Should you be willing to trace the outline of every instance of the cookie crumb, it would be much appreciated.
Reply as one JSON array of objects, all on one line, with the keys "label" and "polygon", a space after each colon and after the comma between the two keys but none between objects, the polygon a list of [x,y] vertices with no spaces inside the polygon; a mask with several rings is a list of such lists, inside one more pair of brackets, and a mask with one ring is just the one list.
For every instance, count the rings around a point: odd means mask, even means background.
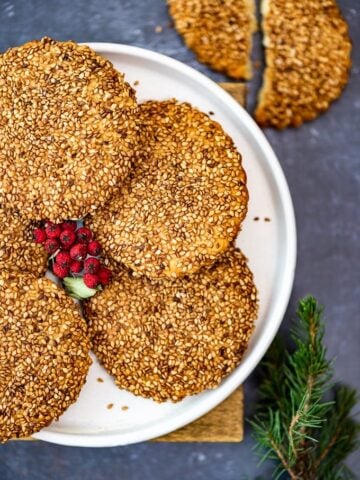
[{"label": "cookie crumb", "polygon": [[266,222],[270,222],[271,221],[269,217],[265,217],[264,220]]},{"label": "cookie crumb", "polygon": [[140,80],[138,80],[134,81],[134,85],[133,83],[134,86],[138,86],[140,82],[138,81]]},{"label": "cookie crumb", "polygon": [[127,406],[122,406],[121,409],[122,411],[126,411],[130,408]]},{"label": "cookie crumb", "polygon": [[113,403],[109,403],[107,406],[108,411],[109,410],[113,408],[114,406],[114,404]]},{"label": "cookie crumb", "polygon": [[212,115],[210,116],[214,115],[214,112],[212,111],[207,112],[210,114],[208,115]]},{"label": "cookie crumb", "polygon": [[253,63],[254,68],[257,70],[261,67],[261,61],[259,60],[255,60]]},{"label": "cookie crumb", "polygon": [[105,383],[104,382],[103,378],[99,377],[97,378],[97,382],[101,383]]},{"label": "cookie crumb", "polygon": [[163,27],[161,25],[157,25],[155,28],[155,33],[161,33],[163,31]]},{"label": "cookie crumb", "polygon": [[259,221],[259,217],[257,216],[252,219],[255,221]]}]

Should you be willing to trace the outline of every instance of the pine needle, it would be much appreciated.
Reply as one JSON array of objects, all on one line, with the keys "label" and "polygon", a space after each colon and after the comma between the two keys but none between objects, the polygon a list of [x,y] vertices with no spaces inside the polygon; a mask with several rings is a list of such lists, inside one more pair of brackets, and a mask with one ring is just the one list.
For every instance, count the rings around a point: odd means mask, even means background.
[{"label": "pine needle", "polygon": [[[359,423],[350,415],[357,401],[355,391],[345,386],[332,387],[332,363],[326,359],[326,349],[323,342],[324,328],[321,319],[323,313],[314,297],[309,296],[299,302],[297,314],[299,320],[291,333],[296,348],[292,353],[285,349],[280,340],[276,339],[262,364],[262,383],[260,387],[260,400],[254,419],[250,422],[257,445],[256,449],[261,455],[261,461],[269,458],[277,460],[277,467],[274,473],[274,478],[279,478],[286,474],[293,480],[343,480],[356,478],[343,463],[347,456],[359,446]],[[324,401],[332,392],[334,400]]]}]

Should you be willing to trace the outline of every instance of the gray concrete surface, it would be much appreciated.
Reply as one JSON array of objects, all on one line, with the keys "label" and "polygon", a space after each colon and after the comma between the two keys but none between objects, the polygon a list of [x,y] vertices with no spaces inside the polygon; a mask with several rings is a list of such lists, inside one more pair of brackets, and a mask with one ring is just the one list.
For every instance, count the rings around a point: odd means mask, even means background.
[{"label": "gray concrete surface", "polygon": [[[349,23],[354,46],[352,76],[349,84],[340,100],[334,104],[328,112],[315,121],[295,130],[280,132],[269,130],[265,132],[279,158],[289,183],[295,205],[298,229],[298,263],[293,293],[281,330],[287,334],[297,299],[307,293],[313,293],[326,307],[326,339],[329,355],[337,358],[335,369],[336,379],[359,388],[360,326],[359,309],[360,287],[359,277],[360,127],[360,0],[339,0],[340,5]],[[245,441],[240,445],[218,444],[145,444],[109,449],[86,449],[62,447],[38,442],[34,443],[14,442],[0,447],[0,480],[77,480],[90,478],[94,480],[116,479],[127,480],[218,480],[269,479],[273,467],[269,462],[257,468],[257,460],[251,450],[253,444],[248,427]],[[119,42],[144,47],[161,52],[184,62],[205,73],[215,80],[225,79],[197,62],[170,25],[165,2],[161,0],[0,0],[0,50],[46,35],[63,40]],[[246,408],[249,415],[257,397],[256,371],[246,383]],[[249,91],[249,108],[253,107],[261,75],[258,71]],[[360,452],[350,457],[349,464],[356,472],[360,471]],[[260,38],[257,34],[253,59],[261,59]],[[163,33],[154,33],[157,25],[163,25]]]}]

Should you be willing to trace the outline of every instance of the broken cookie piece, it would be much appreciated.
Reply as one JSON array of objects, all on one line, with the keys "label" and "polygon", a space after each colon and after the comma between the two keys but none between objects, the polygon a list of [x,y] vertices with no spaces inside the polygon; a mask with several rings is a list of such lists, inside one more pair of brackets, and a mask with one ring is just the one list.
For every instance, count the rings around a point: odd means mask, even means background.
[{"label": "broken cookie piece", "polygon": [[256,121],[262,126],[272,126],[280,129],[290,126],[299,126],[305,121],[314,119],[322,112],[327,110],[331,102],[339,97],[348,80],[351,63],[351,43],[348,32],[348,26],[334,0],[304,0],[300,2],[284,0],[264,0],[262,4],[264,43],[266,50],[266,66],[262,89],[259,95],[259,101],[255,114]]},{"label": "broken cookie piece", "polygon": [[174,20],[177,31],[182,35],[187,46],[194,51],[200,62],[207,64],[216,71],[222,72],[235,79],[249,79],[252,75],[250,58],[252,45],[252,34],[256,30],[255,7],[253,0],[168,0],[169,11]]}]

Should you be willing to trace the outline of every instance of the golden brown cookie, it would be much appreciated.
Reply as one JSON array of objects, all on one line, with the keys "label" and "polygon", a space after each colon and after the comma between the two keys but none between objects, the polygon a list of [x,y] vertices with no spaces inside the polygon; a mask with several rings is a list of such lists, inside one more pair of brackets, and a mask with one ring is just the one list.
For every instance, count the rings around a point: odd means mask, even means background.
[{"label": "golden brown cookie", "polygon": [[87,335],[86,323],[81,316],[79,308],[66,294],[47,278],[38,279],[31,274],[16,274],[1,270],[0,275],[0,443],[12,438],[26,437],[38,431],[56,419],[76,400],[85,381],[91,361],[89,355],[90,344]]},{"label": "golden brown cookie", "polygon": [[208,388],[215,388],[239,363],[247,347],[257,313],[257,296],[252,274],[242,253],[231,247],[211,269],[204,269],[190,277],[157,281],[142,277],[134,277],[131,271],[120,267],[112,283],[103,291],[86,302],[84,312],[87,319],[94,352],[109,373],[113,375],[118,386],[140,396],[151,398],[159,402],[170,400],[176,402],[188,395],[196,394]]},{"label": "golden brown cookie", "polygon": [[47,269],[47,263],[48,255],[42,245],[34,243],[32,236],[32,232],[34,227],[33,223],[24,219],[15,211],[11,212],[0,207],[0,271],[5,270],[13,270],[21,272],[30,272],[37,276],[43,276]]},{"label": "golden brown cookie", "polygon": [[112,198],[105,208],[98,211],[88,222],[96,237],[102,245],[107,256],[111,257],[137,272],[155,278],[186,275],[197,271],[203,266],[211,265],[234,239],[247,212],[248,193],[246,186],[246,176],[241,164],[241,157],[230,137],[226,135],[220,125],[190,105],[170,100],[165,102],[149,101],[139,106],[139,123],[141,127],[141,140],[135,154],[136,166],[121,190],[121,194]]},{"label": "golden brown cookie", "polygon": [[252,72],[250,56],[252,47],[252,34],[256,30],[255,7],[254,0],[168,0],[169,11],[174,20],[177,31],[182,35],[187,46],[195,52],[199,61],[209,65],[214,70],[222,72],[235,79],[251,79]]},{"label": "golden brown cookie", "polygon": [[57,42],[47,37],[9,50],[0,57],[0,203],[10,209],[17,209],[27,220],[57,220],[81,218],[106,202],[129,172],[135,134],[134,110],[136,106],[134,90],[124,81],[124,76],[115,70],[111,63],[87,47],[71,42]]},{"label": "golden brown cookie", "polygon": [[305,121],[312,120],[329,107],[330,103],[339,97],[348,80],[350,65],[351,43],[346,22],[343,18],[334,0],[305,0],[301,1],[275,0],[264,0],[262,4],[264,40],[266,51],[266,66],[262,89],[259,95],[259,101],[255,114],[257,122],[263,126],[272,126],[280,129],[290,126],[299,126]]}]

